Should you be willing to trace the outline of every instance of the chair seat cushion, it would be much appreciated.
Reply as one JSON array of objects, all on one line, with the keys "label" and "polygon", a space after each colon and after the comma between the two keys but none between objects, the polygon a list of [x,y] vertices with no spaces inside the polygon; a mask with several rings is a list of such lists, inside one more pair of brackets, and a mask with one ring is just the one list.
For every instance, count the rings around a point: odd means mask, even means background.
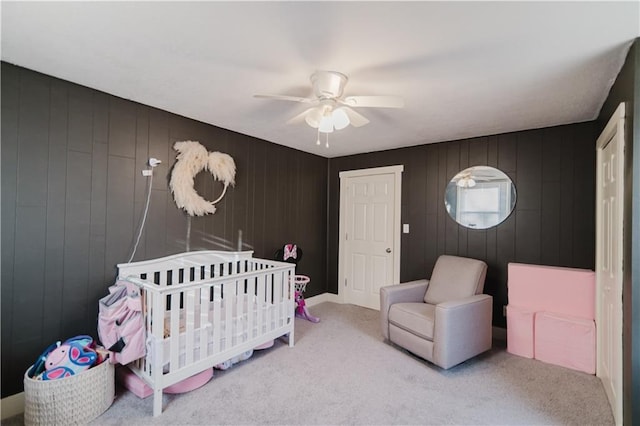
[{"label": "chair seat cushion", "polygon": [[389,311],[389,323],[394,325],[427,340],[433,340],[435,313],[435,305],[431,305],[426,303],[398,303],[391,305]]}]

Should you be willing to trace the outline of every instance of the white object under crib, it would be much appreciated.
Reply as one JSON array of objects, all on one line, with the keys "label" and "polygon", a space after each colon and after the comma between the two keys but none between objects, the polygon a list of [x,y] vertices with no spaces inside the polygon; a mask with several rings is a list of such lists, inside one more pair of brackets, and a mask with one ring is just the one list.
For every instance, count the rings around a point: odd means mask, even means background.
[{"label": "white object under crib", "polygon": [[163,389],[283,335],[288,335],[289,346],[294,346],[295,287],[289,283],[296,267],[292,264],[251,257],[254,252],[193,251],[151,260],[117,265],[119,278],[137,284],[141,290],[147,340],[147,356],[128,365],[132,371],[148,383],[154,392],[153,416],[161,415]]}]

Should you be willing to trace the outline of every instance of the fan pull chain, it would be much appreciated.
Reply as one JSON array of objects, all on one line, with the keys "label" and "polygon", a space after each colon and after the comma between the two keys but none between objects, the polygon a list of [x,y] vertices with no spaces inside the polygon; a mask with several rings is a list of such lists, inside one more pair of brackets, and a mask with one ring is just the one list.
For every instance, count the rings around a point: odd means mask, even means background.
[{"label": "fan pull chain", "polygon": [[328,150],[329,147],[329,133],[326,133],[326,145],[325,145]]},{"label": "fan pull chain", "polygon": [[316,145],[320,145],[321,144],[320,139],[320,132],[318,128],[317,137]]}]

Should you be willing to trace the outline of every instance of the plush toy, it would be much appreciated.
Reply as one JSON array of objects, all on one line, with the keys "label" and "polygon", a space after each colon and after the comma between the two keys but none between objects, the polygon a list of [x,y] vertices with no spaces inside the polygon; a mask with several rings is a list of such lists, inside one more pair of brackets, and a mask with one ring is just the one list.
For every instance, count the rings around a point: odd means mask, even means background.
[{"label": "plush toy", "polygon": [[95,351],[95,344],[92,337],[83,335],[68,339],[63,343],[59,341],[47,348],[34,364],[28,373],[29,377],[44,380],[52,380],[72,376],[85,370],[102,361],[101,356]]},{"label": "plush toy", "polygon": [[214,366],[217,369],[222,370],[226,370],[233,366],[233,365],[246,360],[250,358],[253,354],[253,350],[248,350],[239,355],[234,357],[219,364]]},{"label": "plush toy", "polygon": [[93,366],[98,357],[95,351],[91,346],[93,345],[93,339],[89,336],[77,336],[64,342],[48,354],[45,361],[45,371],[42,377],[43,380],[49,380],[62,378],[77,374]]}]

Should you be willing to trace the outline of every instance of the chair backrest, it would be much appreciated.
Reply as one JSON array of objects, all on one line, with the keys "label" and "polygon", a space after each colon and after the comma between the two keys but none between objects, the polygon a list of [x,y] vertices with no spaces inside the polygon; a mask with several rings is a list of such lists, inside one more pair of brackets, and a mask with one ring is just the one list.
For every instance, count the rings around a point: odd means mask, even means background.
[{"label": "chair backrest", "polygon": [[425,294],[424,301],[430,304],[438,304],[443,302],[465,298],[482,293],[486,276],[487,267],[486,263],[480,260],[447,255],[442,255],[437,260],[433,270],[429,285]]}]

